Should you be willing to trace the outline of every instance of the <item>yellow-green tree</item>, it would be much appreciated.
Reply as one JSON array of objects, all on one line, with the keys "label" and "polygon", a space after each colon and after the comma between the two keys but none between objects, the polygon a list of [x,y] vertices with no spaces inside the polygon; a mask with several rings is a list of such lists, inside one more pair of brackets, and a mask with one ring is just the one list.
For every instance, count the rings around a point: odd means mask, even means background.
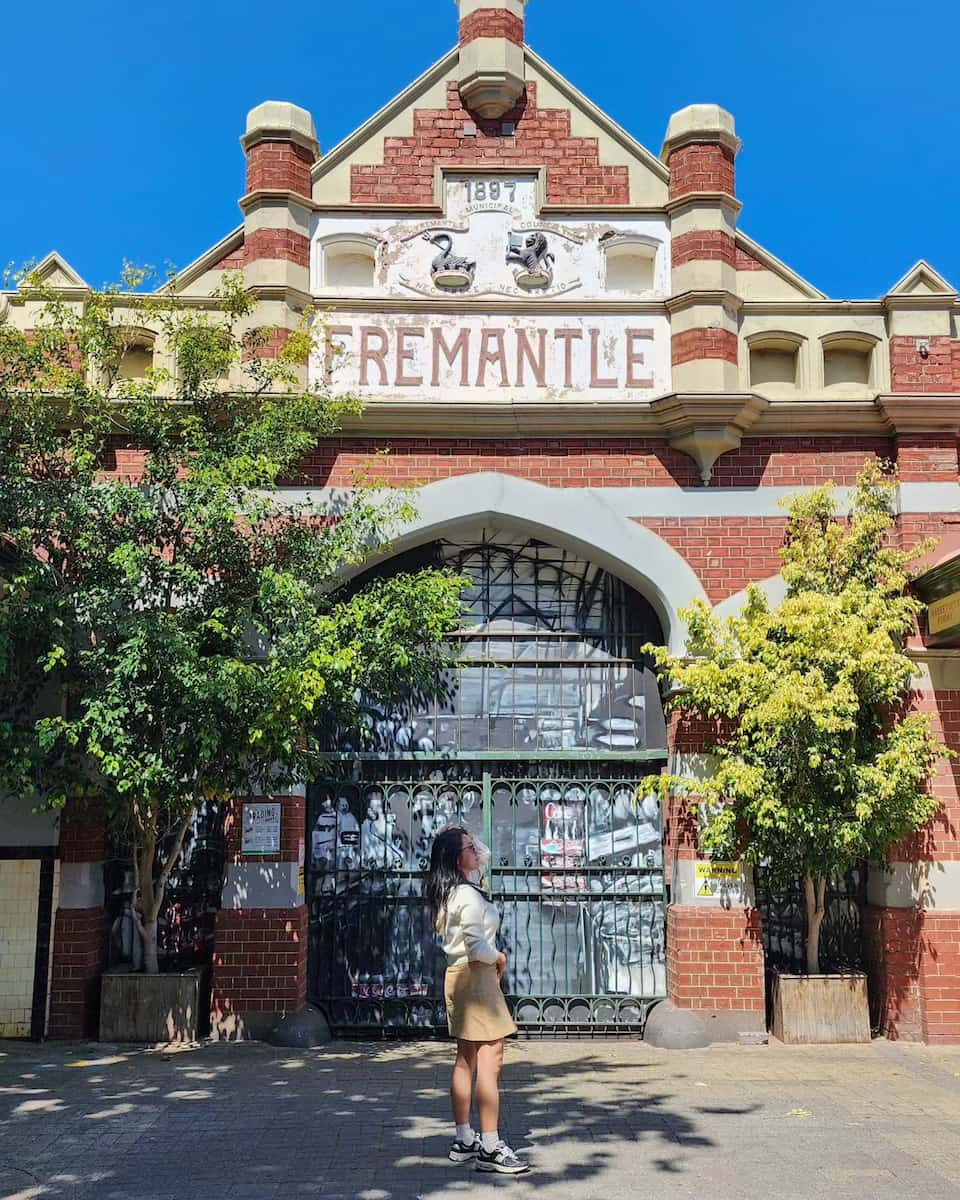
[{"label": "yellow-green tree", "polygon": [[648,781],[660,790],[697,798],[703,822],[701,844],[711,855],[761,865],[778,880],[803,879],[807,918],[806,964],[809,973],[819,972],[819,943],[827,883],[861,861],[884,862],[892,845],[927,824],[939,807],[928,786],[935,760],[949,753],[935,739],[928,714],[908,711],[914,668],[903,647],[922,604],[908,592],[909,564],[928,544],[904,552],[891,546],[896,479],[891,467],[867,463],[853,492],[849,516],[842,516],[829,484],[791,499],[781,563],[788,594],[774,605],[760,588],[751,585],[741,615],[723,620],[698,601],[683,614],[689,625],[688,657],[677,657],[660,647],[647,647],[676,687],[670,707],[717,722],[721,731],[711,749],[711,770],[705,780],[667,774]]}]

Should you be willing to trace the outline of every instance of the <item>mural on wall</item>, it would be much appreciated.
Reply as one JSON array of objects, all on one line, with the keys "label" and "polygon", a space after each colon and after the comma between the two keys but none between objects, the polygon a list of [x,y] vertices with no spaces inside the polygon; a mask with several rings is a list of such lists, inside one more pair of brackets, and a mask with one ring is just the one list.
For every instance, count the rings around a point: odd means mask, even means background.
[{"label": "mural on wall", "polygon": [[[652,795],[637,803],[635,784],[531,778],[525,783],[492,783],[493,877],[486,882],[502,912],[502,939],[510,961],[509,992],[518,996],[616,995],[646,998],[662,995],[665,985],[662,826],[659,805]],[[321,995],[355,1001],[425,1000],[423,1023],[434,1023],[442,994],[443,958],[422,891],[434,836],[446,826],[459,823],[480,837],[486,823],[480,782],[446,782],[440,769],[420,782],[320,785],[314,798],[310,898],[313,932],[323,942]]]}]

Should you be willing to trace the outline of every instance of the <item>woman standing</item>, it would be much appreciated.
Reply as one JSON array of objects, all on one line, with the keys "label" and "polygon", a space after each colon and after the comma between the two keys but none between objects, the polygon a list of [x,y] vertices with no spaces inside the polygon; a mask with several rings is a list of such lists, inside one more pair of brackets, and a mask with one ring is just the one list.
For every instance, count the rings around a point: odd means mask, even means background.
[{"label": "woman standing", "polygon": [[[507,957],[495,947],[500,924],[497,910],[478,886],[482,866],[477,844],[467,830],[456,827],[440,831],[433,843],[427,893],[447,959],[445,998],[450,1034],[457,1039],[457,1054],[450,1087],[456,1136],[448,1155],[453,1163],[474,1160],[478,1171],[517,1175],[530,1169],[499,1136],[499,1081],[503,1062],[504,1038],[517,1032],[500,987]],[[479,1138],[471,1126],[470,1115],[474,1075],[481,1130]]]}]

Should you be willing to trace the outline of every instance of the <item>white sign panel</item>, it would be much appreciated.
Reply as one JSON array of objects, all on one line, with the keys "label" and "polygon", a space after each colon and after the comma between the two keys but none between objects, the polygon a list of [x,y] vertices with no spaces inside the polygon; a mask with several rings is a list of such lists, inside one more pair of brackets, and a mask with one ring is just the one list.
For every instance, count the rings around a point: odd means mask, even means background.
[{"label": "white sign panel", "polygon": [[[443,213],[434,218],[353,214],[317,215],[313,229],[313,286],[323,318],[322,347],[311,364],[311,380],[368,397],[401,397],[434,400],[586,400],[647,399],[670,391],[670,328],[661,302],[669,293],[669,234],[663,219],[653,215],[612,213],[541,218],[537,175],[466,172],[445,177]],[[355,263],[366,252],[370,273],[366,284],[356,285],[356,275],[340,273],[339,262]],[[367,299],[390,298],[389,306],[351,306],[351,296]]]},{"label": "white sign panel", "polygon": [[650,398],[667,390],[666,353],[670,338],[665,319],[656,315],[529,315],[478,314],[407,316],[337,312],[324,329],[325,360],[314,365],[336,389],[355,391],[366,397],[387,394],[442,400],[488,397],[494,399],[527,398],[556,399],[588,396],[596,400],[621,397]]},{"label": "white sign panel", "polygon": [[277,803],[245,803],[242,807],[242,838],[241,853],[246,854],[276,855],[280,853],[281,813],[281,805]]}]

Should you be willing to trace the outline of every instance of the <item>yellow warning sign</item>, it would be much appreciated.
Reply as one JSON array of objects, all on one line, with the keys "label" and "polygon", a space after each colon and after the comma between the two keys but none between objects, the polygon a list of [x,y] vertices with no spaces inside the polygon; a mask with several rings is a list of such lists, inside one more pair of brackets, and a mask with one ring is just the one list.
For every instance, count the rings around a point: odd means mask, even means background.
[{"label": "yellow warning sign", "polygon": [[305,874],[304,867],[300,866],[298,873],[298,896],[302,898],[305,894]]},{"label": "yellow warning sign", "polygon": [[695,879],[700,880],[723,880],[740,879],[741,867],[739,862],[733,861],[697,860],[695,866]]}]

